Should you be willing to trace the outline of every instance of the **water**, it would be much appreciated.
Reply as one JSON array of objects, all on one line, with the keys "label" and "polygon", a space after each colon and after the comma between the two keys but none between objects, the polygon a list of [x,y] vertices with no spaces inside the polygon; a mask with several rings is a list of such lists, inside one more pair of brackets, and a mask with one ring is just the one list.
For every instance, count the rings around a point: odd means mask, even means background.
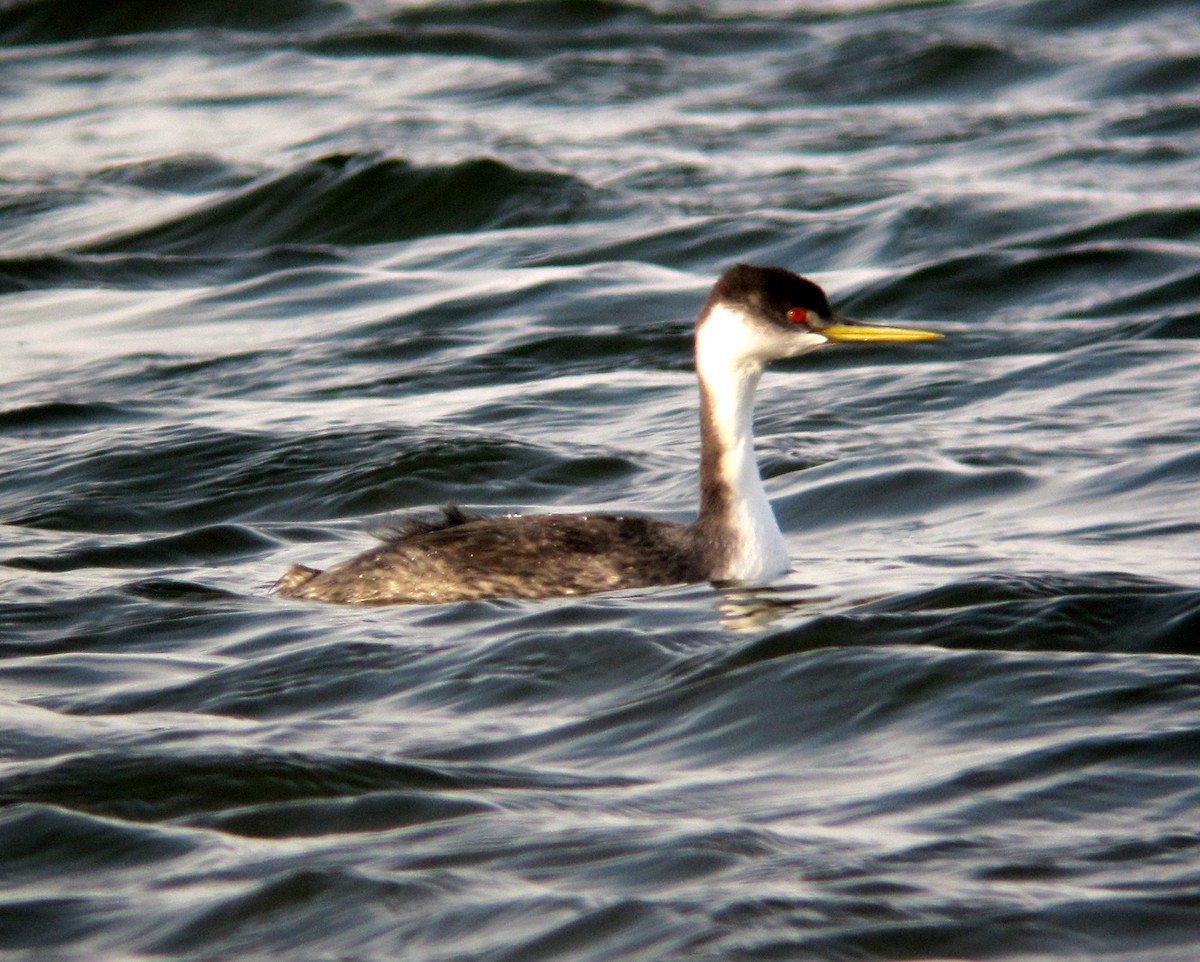
[{"label": "water", "polygon": [[[1028,0],[957,3],[322,2],[156,4],[26,0],[0,8],[0,878],[0,954],[4,959],[627,960],[1195,960],[1200,950],[1200,33],[1192,3]],[[943,330],[939,343],[832,349],[769,373],[759,403],[760,456],[796,568],[771,591],[721,593],[703,585],[575,600],[356,610],[272,599],[266,589],[290,563],[326,564],[369,545],[369,527],[450,501],[491,510],[641,510],[685,520],[695,504],[695,393],[688,359],[690,322],[715,274],[734,260],[780,264],[815,276],[847,313]]]}]

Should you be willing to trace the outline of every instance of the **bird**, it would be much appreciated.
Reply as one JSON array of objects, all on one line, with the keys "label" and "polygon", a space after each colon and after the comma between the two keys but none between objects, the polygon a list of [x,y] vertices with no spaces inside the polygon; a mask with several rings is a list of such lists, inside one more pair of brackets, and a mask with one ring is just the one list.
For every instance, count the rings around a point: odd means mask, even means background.
[{"label": "bird", "polygon": [[435,520],[410,519],[383,537],[380,544],[324,570],[295,564],[272,586],[275,596],[355,605],[438,604],[494,598],[539,599],[691,583],[763,585],[789,571],[788,549],[763,486],[754,451],[753,414],[755,392],[769,362],[803,355],[838,342],[920,342],[941,337],[936,331],[862,323],[835,314],[823,289],[811,280],[780,267],[737,264],[722,272],[699,311],[694,331],[694,362],[699,384],[700,455],[698,512],[693,523],[681,523],[634,514],[546,514],[483,516],[451,505]]}]

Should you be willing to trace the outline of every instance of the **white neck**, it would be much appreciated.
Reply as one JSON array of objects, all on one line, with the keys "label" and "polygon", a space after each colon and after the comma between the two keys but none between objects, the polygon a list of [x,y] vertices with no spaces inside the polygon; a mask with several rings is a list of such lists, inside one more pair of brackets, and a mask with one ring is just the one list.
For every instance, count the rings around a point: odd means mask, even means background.
[{"label": "white neck", "polygon": [[755,394],[764,366],[751,328],[739,313],[718,304],[697,330],[696,338],[696,368],[701,382],[702,420],[701,512],[699,524],[723,550],[715,565],[713,580],[764,581],[786,572],[789,566],[787,547],[762,484],[754,449],[753,414]]}]

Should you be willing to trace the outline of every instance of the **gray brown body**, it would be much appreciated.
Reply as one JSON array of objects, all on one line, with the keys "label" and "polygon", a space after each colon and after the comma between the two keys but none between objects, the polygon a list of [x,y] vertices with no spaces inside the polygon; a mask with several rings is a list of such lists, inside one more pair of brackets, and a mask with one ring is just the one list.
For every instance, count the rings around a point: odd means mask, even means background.
[{"label": "gray brown body", "polygon": [[431,524],[416,522],[360,555],[322,571],[298,565],[288,570],[274,587],[276,595],[351,604],[428,604],[501,597],[532,599],[701,581],[708,577],[692,526],[638,516],[606,515],[548,515],[484,517],[449,509],[444,520]]}]

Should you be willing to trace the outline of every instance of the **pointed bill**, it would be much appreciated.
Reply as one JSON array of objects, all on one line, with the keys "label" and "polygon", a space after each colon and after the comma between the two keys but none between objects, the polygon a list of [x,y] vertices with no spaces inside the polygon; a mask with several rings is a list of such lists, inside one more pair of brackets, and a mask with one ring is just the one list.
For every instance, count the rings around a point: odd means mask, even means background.
[{"label": "pointed bill", "polygon": [[848,321],[839,317],[833,323],[819,327],[818,332],[832,342],[910,342],[937,339],[942,337],[941,333],[913,328],[894,327]]}]

